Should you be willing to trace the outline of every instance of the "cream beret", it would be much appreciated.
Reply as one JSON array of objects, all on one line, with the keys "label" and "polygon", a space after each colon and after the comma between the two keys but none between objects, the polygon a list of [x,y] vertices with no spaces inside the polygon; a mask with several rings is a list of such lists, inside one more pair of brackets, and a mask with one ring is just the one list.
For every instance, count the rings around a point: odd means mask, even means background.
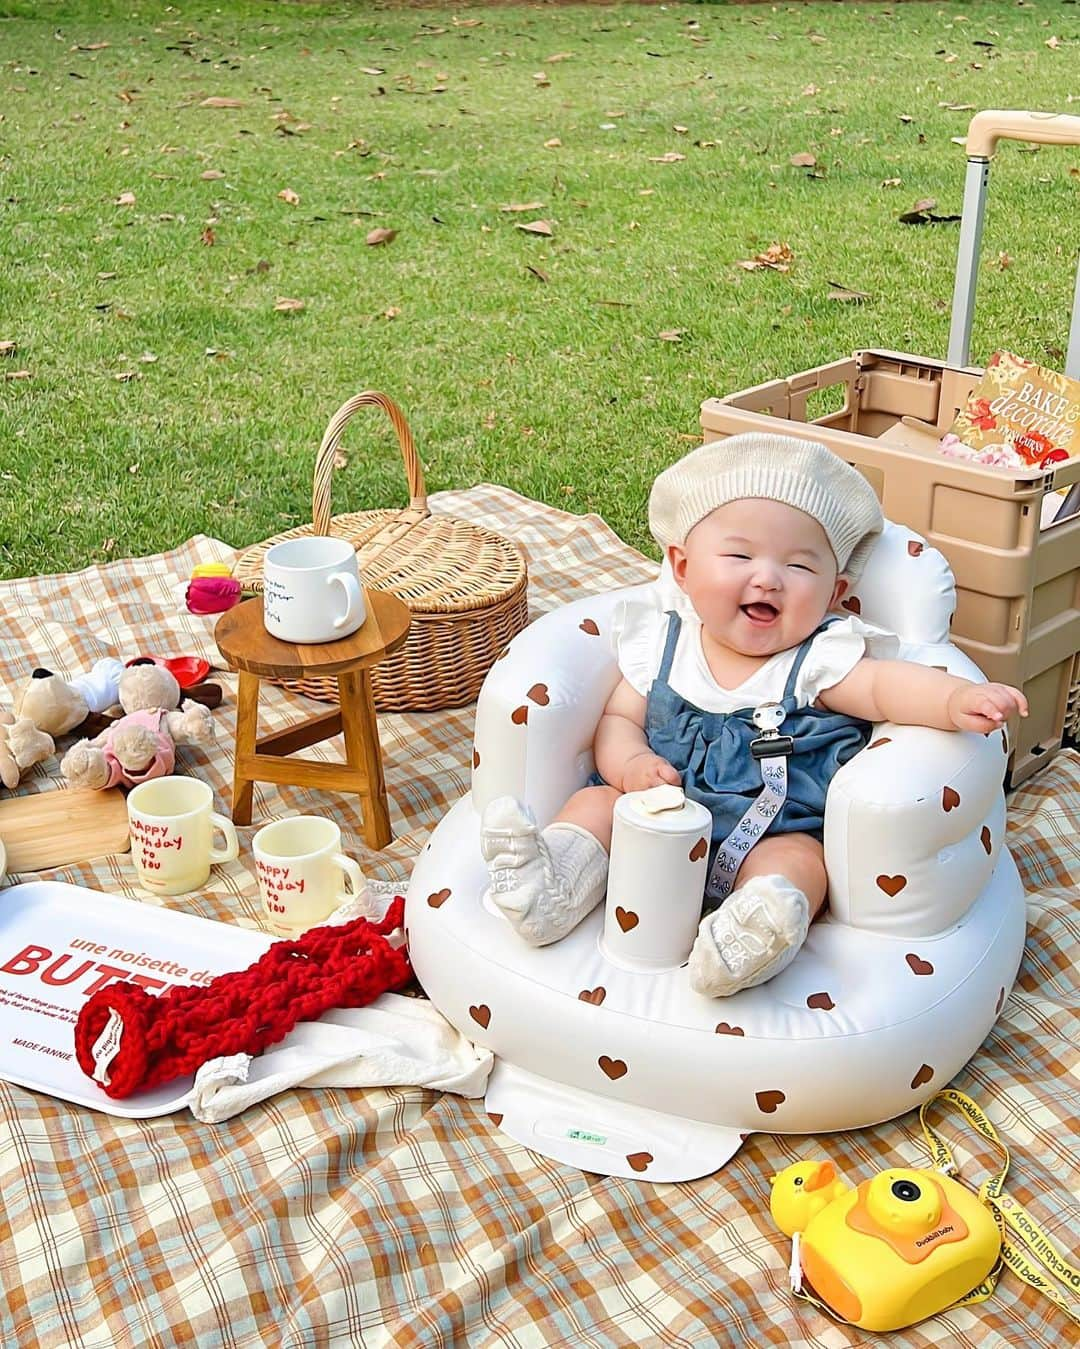
[{"label": "cream beret", "polygon": [[701,445],[660,474],[653,485],[649,503],[649,528],[661,547],[684,543],[692,528],[718,507],[739,499],[760,498],[781,502],[807,513],[821,525],[835,554],[839,571],[856,579],[883,528],[884,520],[876,495],[865,478],[826,447],[805,439],[769,433],[749,432]]}]

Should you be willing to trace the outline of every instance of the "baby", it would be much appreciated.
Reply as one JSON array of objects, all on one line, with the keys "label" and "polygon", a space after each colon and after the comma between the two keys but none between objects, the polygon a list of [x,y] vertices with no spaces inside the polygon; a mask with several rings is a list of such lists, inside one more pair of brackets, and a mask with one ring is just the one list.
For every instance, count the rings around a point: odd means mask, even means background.
[{"label": "baby", "polygon": [[[490,898],[527,942],[540,946],[560,939],[594,908],[605,892],[614,805],[620,794],[671,783],[705,805],[714,816],[706,900],[728,897],[703,916],[689,961],[689,983],[701,995],[726,996],[769,979],[790,964],[827,897],[822,841],[825,795],[832,774],[866,744],[875,721],[989,733],[1029,707],[1021,691],[1001,684],[980,684],[897,658],[898,639],[855,618],[830,614],[858,576],[884,525],[881,510],[869,482],[832,452],[811,441],[751,432],[702,446],[660,474],[651,492],[648,522],[688,603],[665,613],[659,603],[625,602],[615,619],[615,640],[621,679],[607,703],[593,739],[597,772],[541,834],[527,808],[510,796],[496,799],[483,812],[481,844],[491,877]],[[763,766],[749,746],[781,712],[779,735],[791,737],[785,795],[763,789]],[[760,810],[758,836],[738,863],[727,846],[748,810]]]}]

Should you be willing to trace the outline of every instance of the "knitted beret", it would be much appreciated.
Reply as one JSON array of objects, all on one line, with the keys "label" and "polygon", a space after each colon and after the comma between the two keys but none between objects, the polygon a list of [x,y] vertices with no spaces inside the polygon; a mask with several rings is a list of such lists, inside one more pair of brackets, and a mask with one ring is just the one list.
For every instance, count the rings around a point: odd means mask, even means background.
[{"label": "knitted beret", "polygon": [[836,558],[839,572],[857,579],[885,523],[876,495],[865,478],[830,450],[813,441],[770,433],[748,432],[702,445],[662,472],[653,485],[649,503],[649,528],[661,547],[684,543],[692,528],[718,507],[739,499],[760,498],[781,502],[807,513],[822,526]]}]

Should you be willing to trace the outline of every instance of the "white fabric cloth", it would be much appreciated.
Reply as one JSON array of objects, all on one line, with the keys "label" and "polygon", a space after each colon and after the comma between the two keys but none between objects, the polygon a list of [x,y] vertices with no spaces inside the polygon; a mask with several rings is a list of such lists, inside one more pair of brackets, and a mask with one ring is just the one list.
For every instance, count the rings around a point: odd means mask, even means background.
[{"label": "white fabric cloth", "polygon": [[[705,711],[724,713],[781,699],[798,648],[777,653],[735,689],[723,689],[711,674],[701,643],[701,621],[689,605],[679,605],[682,626],[671,669],[670,684],[681,696]],[[838,684],[864,655],[893,660],[900,654],[897,636],[851,615],[836,622],[814,640],[796,682],[796,697],[800,706],[811,706],[822,692]],[[611,637],[620,671],[636,691],[645,696],[659,671],[667,633],[668,618],[662,590],[658,587],[648,598],[625,601],[616,610]]]},{"label": "white fabric cloth", "polygon": [[[474,1098],[484,1095],[494,1055],[466,1039],[428,1001],[387,992],[363,1009],[332,1009],[316,1022],[300,1023],[279,1043],[255,1057],[243,1053],[209,1060],[198,1069],[188,1103],[194,1116],[207,1123],[218,1123],[277,1093],[296,1087],[330,1087],[421,1086]],[[377,921],[383,914],[394,890],[369,881],[364,890],[341,905],[326,923],[337,925],[362,915]]]},{"label": "white fabric cloth", "polygon": [[296,1087],[324,1087],[423,1086],[472,1098],[483,1096],[493,1062],[492,1054],[466,1040],[428,1001],[387,993],[365,1008],[330,1011],[317,1022],[301,1023],[280,1043],[256,1057],[240,1054],[214,1059],[201,1066],[196,1076],[189,1103],[193,1116],[209,1124],[224,1120],[279,1092]]}]

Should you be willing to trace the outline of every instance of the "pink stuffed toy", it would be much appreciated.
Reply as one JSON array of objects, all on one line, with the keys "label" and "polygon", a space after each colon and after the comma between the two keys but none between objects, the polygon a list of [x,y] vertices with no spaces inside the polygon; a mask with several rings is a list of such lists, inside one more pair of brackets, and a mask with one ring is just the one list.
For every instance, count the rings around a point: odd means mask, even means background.
[{"label": "pink stuffed toy", "polygon": [[74,786],[101,789],[121,784],[129,786],[172,773],[175,763],[175,744],[205,744],[212,740],[214,732],[210,710],[201,704],[193,703],[180,710],[145,709],[124,715],[93,739],[81,742],[68,751],[60,765],[63,776]]}]

